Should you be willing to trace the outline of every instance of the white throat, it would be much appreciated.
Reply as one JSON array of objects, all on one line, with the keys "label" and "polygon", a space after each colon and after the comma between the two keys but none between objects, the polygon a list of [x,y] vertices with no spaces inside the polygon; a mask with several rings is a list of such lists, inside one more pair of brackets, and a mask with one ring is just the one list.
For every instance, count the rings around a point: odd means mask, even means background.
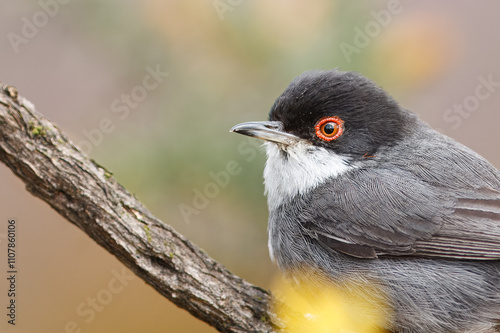
[{"label": "white throat", "polygon": [[355,167],[348,165],[349,159],[334,153],[324,148],[311,145],[306,142],[300,142],[286,147],[286,153],[285,155],[275,143],[265,142],[267,156],[267,160],[264,172],[264,177],[265,189],[268,199],[268,206],[270,210],[277,208],[284,202],[290,199],[297,194],[304,194],[330,178],[336,177]]}]

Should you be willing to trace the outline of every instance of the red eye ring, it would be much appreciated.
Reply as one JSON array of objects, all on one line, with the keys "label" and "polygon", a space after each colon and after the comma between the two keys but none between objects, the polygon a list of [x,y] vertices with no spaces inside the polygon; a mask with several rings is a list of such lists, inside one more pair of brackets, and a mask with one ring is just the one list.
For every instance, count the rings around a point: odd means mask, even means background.
[{"label": "red eye ring", "polygon": [[[317,137],[325,141],[331,141],[336,139],[342,135],[344,130],[344,124],[343,120],[338,117],[325,117],[320,120],[315,126],[316,133]],[[333,128],[329,125],[333,124]]]}]

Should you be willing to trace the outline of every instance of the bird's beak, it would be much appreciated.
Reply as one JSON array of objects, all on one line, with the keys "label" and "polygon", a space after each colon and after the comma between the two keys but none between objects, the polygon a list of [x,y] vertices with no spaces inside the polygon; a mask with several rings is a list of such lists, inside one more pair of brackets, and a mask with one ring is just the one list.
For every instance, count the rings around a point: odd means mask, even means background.
[{"label": "bird's beak", "polygon": [[264,140],[281,144],[285,145],[289,145],[302,139],[299,138],[299,137],[283,131],[283,124],[279,121],[260,121],[256,122],[247,122],[236,125],[230,129],[230,132],[233,132],[252,137],[258,138]]}]

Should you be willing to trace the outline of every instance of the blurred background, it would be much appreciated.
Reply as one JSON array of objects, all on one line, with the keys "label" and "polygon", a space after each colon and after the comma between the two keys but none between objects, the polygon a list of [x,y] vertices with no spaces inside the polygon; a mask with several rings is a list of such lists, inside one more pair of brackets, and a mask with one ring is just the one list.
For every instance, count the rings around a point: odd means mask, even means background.
[{"label": "blurred background", "polygon": [[[115,1],[20,0],[0,2],[0,81],[17,87],[20,93],[34,103],[37,109],[60,127],[96,161],[112,171],[119,182],[138,196],[157,217],[168,223],[238,275],[259,286],[270,288],[278,273],[268,258],[266,229],[267,211],[262,182],[264,155],[256,141],[227,132],[238,122],[265,119],[272,103],[294,77],[306,70],[338,68],[358,71],[380,84],[405,107],[414,111],[434,127],[479,152],[499,168],[500,55],[500,2],[493,0],[477,2],[451,0],[379,1],[318,0],[311,2],[297,0]],[[0,332],[21,332],[212,332],[216,331],[167,301],[70,223],[61,218],[48,205],[27,193],[22,182],[0,163],[0,310]],[[18,220],[18,275],[17,326],[7,325],[6,239],[8,218]],[[227,179],[221,175],[236,164],[238,169]],[[119,292],[109,286],[120,285]]]}]

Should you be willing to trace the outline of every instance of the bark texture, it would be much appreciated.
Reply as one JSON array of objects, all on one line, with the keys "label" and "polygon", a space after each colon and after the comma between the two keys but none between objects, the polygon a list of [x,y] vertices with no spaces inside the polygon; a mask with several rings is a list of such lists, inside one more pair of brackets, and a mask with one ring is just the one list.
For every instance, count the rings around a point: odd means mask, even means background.
[{"label": "bark texture", "polygon": [[35,109],[32,103],[19,95],[14,87],[5,86],[0,83],[0,158],[26,185],[27,190],[47,203],[69,221],[77,226],[103,247],[116,257],[142,279],[174,303],[222,332],[274,332],[278,330],[272,322],[273,315],[268,308],[272,297],[266,291],[234,275],[191,242],[151,214],[135,197],[119,184],[106,169],[92,160],[70,141],[64,133]]}]

